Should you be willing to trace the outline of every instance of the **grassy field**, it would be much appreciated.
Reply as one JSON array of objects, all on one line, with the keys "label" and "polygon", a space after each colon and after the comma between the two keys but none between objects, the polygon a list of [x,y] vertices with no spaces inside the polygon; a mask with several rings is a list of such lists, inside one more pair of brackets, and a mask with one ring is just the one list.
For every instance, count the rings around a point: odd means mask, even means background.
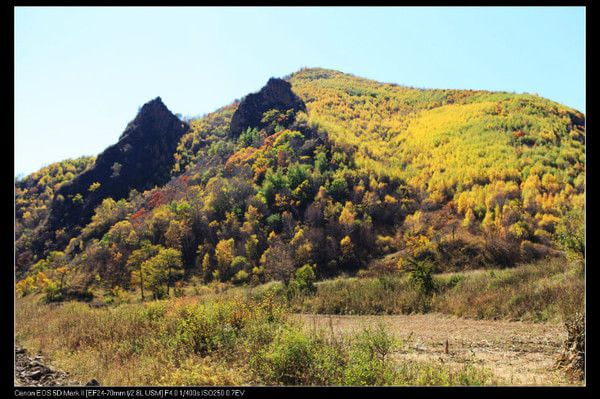
[{"label": "grassy field", "polygon": [[391,356],[405,345],[381,327],[367,328],[352,334],[328,334],[325,329],[305,330],[299,321],[289,317],[284,308],[276,299],[266,296],[260,301],[237,299],[212,300],[188,298],[142,304],[125,304],[95,309],[83,303],[66,303],[59,305],[40,305],[36,296],[19,300],[17,315],[17,340],[29,349],[47,354],[53,365],[70,372],[76,380],[86,381],[95,377],[104,385],[414,385],[479,385],[496,383],[490,371],[476,365],[440,366],[439,362],[425,361],[398,362]]},{"label": "grassy field", "polygon": [[379,314],[406,314],[428,312],[438,312],[463,317],[482,319],[500,319],[538,321],[562,321],[562,315],[571,313],[583,303],[584,288],[583,265],[578,262],[557,258],[511,268],[484,270],[433,275],[433,292],[425,295],[417,285],[412,283],[409,275],[392,275],[373,278],[340,278],[317,283],[316,295],[299,297],[292,301],[292,307],[297,311],[312,313],[358,315]]},{"label": "grassy field", "polygon": [[[16,324],[16,341],[31,351],[42,351],[55,366],[70,372],[76,380],[86,381],[94,377],[104,385],[409,385],[493,385],[514,383],[493,371],[494,363],[483,363],[465,358],[459,362],[430,356],[402,356],[417,351],[394,324],[378,323],[358,324],[352,329],[333,329],[325,324],[308,323],[293,313],[317,313],[367,315],[439,312],[475,318],[545,321],[559,329],[562,313],[579,305],[583,295],[582,271],[576,264],[555,260],[515,268],[434,276],[435,290],[426,296],[405,276],[390,276],[375,278],[342,278],[318,283],[314,294],[289,295],[281,283],[270,283],[257,287],[187,286],[182,297],[137,304],[135,294],[125,294],[105,305],[74,302],[46,305],[39,294],[17,299]],[[422,328],[433,329],[439,323],[435,321]],[[519,339],[510,341],[518,346]]]}]

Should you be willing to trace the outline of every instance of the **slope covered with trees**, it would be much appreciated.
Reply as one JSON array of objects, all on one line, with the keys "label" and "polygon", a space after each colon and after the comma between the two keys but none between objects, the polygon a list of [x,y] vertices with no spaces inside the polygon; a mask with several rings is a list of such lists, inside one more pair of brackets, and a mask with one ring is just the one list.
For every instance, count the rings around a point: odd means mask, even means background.
[{"label": "slope covered with trees", "polygon": [[[272,279],[288,282],[348,273],[376,273],[406,270],[421,273],[499,265],[507,266],[567,250],[580,255],[584,252],[583,224],[585,148],[584,114],[534,95],[453,90],[421,90],[380,83],[325,69],[304,69],[288,77],[286,82],[268,81],[278,87],[277,96],[294,101],[273,102],[271,96],[252,95],[191,122],[174,150],[170,181],[161,186],[115,199],[107,197],[97,206],[91,219],[60,251],[47,252],[28,260],[32,268],[18,284],[19,293],[46,290],[55,300],[99,286],[110,290],[137,289],[144,298],[177,294],[186,280],[221,281],[236,284],[255,284]],[[232,119],[240,129],[231,134]],[[17,213],[17,223],[23,223],[24,215]],[[18,191],[17,202],[25,197]]]},{"label": "slope covered with trees", "polygon": [[82,157],[75,159],[71,159],[51,164],[23,178],[15,180],[15,226],[16,270],[21,270],[30,264],[33,260],[32,243],[32,238],[36,236],[39,229],[47,217],[49,208],[55,193],[60,186],[70,181],[77,175],[90,167],[95,162],[95,157]]}]

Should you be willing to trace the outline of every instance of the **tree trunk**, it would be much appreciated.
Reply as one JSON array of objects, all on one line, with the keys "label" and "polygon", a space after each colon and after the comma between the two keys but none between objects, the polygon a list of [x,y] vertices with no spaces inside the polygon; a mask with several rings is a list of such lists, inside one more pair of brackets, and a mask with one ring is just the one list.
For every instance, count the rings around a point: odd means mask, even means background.
[{"label": "tree trunk", "polygon": [[144,296],[144,286],[143,273],[141,267],[140,269],[140,280],[141,298],[141,299],[143,303],[145,299]]}]

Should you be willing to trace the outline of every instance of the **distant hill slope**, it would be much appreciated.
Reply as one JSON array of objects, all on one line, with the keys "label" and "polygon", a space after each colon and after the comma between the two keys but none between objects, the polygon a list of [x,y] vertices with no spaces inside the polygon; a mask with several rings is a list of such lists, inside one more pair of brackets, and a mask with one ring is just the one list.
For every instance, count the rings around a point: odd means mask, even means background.
[{"label": "distant hill slope", "polygon": [[[334,142],[356,146],[355,159],[359,167],[371,170],[380,175],[398,176],[413,185],[426,190],[434,202],[442,203],[451,199],[458,199],[457,194],[470,191],[476,185],[485,186],[494,181],[512,181],[519,185],[533,174],[542,179],[545,174],[552,176],[547,178],[563,187],[569,185],[581,195],[584,187],[584,171],[585,117],[580,112],[534,95],[458,90],[422,90],[375,82],[334,71],[321,69],[309,69],[293,74],[290,80],[294,89],[307,104],[309,120],[322,126]],[[584,197],[576,197],[580,204]]]},{"label": "distant hill slope", "polygon": [[55,193],[63,184],[72,180],[76,176],[92,166],[95,161],[95,157],[83,157],[75,159],[70,159],[51,164],[15,182],[15,234],[16,266],[18,270],[32,264],[33,256],[31,250],[32,246],[37,243],[36,252],[43,250],[43,242],[33,242],[47,219],[50,206]]},{"label": "distant hill slope", "polygon": [[[320,277],[364,269],[370,260],[397,251],[394,262],[374,262],[389,271],[430,263],[438,270],[453,270],[499,264],[508,265],[565,250],[583,253],[583,209],[585,190],[585,116],[579,112],[534,95],[457,90],[423,90],[381,83],[330,70],[314,68],[301,70],[283,80],[273,79],[259,92],[195,120],[174,129],[181,138],[140,169],[124,162],[120,173],[160,174],[164,178],[154,184],[124,184],[112,199],[103,194],[87,207],[91,219],[77,218],[82,227],[70,241],[57,246],[65,251],[22,256],[32,262],[23,268],[56,280],[56,268],[67,266],[71,286],[118,285],[128,288],[140,283],[159,297],[183,276],[241,284],[276,279],[288,280],[305,264]],[[93,183],[89,170],[59,190],[66,192],[83,180],[88,191]],[[135,142],[132,152],[150,146],[165,128],[161,125],[156,134]],[[181,266],[183,272],[166,275],[156,272],[169,259],[180,259],[169,264],[169,273]],[[51,230],[57,232],[69,224],[51,216]],[[22,255],[41,245],[36,238],[19,250]],[[58,242],[58,238],[46,235],[45,242]],[[144,272],[154,276],[139,282]]]}]

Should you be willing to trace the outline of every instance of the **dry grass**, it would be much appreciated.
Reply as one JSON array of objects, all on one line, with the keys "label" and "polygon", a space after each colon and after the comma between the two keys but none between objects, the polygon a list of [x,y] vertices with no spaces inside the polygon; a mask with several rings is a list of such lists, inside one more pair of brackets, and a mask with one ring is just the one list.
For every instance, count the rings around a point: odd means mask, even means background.
[{"label": "dry grass", "polygon": [[[225,362],[222,356],[211,357],[213,352],[200,357],[186,346],[185,338],[177,334],[181,327],[181,312],[198,307],[198,298],[184,298],[144,304],[128,304],[102,308],[92,308],[86,304],[73,302],[56,305],[43,305],[38,296],[19,299],[17,307],[17,340],[29,349],[47,354],[56,366],[70,372],[74,379],[85,381],[95,377],[105,385],[135,385],[178,384],[217,385],[240,384],[244,381],[244,369],[233,361]],[[228,303],[223,307],[211,309],[215,318],[206,326],[214,328],[206,334],[218,334],[217,319],[223,319],[223,325],[231,325],[235,317],[232,303]],[[245,317],[249,323],[258,316],[249,312]]]},{"label": "dry grass", "polygon": [[560,322],[563,314],[569,314],[582,308],[584,289],[583,267],[581,263],[558,258],[552,258],[532,264],[522,265],[514,268],[472,271],[434,275],[435,290],[431,296],[423,294],[418,287],[414,286],[407,275],[398,274],[364,278],[339,278],[318,283],[316,295],[295,298],[292,302],[293,310],[300,312],[326,314],[367,315],[372,314],[403,314],[435,312],[480,319],[500,319]]},{"label": "dry grass", "polygon": [[[429,359],[400,357],[392,368],[369,362],[365,369],[359,359],[371,359],[367,352],[360,352],[360,331],[356,331],[339,341],[320,330],[307,331],[287,315],[294,311],[336,314],[406,314],[432,311],[480,319],[515,319],[537,321],[560,321],[563,316],[581,308],[584,290],[583,271],[580,264],[557,259],[509,269],[435,275],[435,293],[426,296],[405,276],[400,275],[375,278],[340,278],[319,283],[316,294],[290,297],[282,283],[270,283],[256,287],[186,287],[186,297],[136,304],[135,294],[127,297],[135,303],[116,302],[99,307],[77,302],[46,304],[40,295],[17,299],[16,324],[16,340],[29,351],[42,351],[55,366],[70,372],[74,380],[85,381],[96,378],[104,385],[168,385],[321,384],[325,385],[374,384],[410,385],[497,384],[500,380],[467,360],[458,367]],[[309,363],[297,363],[302,358]]]},{"label": "dry grass", "polygon": [[31,296],[17,300],[16,340],[29,350],[42,352],[53,365],[69,372],[74,380],[85,381],[95,378],[103,385],[278,385],[469,385],[496,384],[490,372],[479,366],[446,367],[435,362],[421,360],[396,362],[392,356],[396,349],[388,332],[365,330],[339,337],[332,337],[322,330],[306,331],[301,324],[288,317],[281,301],[267,291],[260,293],[261,300],[243,299],[239,294],[225,293],[215,299],[182,298],[143,304],[125,304],[94,308],[86,304],[70,302],[57,305],[44,304],[39,297]]},{"label": "dry grass", "polygon": [[493,270],[466,275],[454,274],[438,279],[441,285],[448,284],[454,279],[451,288],[444,290],[432,300],[432,308],[439,312],[458,316],[489,319],[504,318],[515,320],[546,321],[560,322],[565,316],[583,308],[583,300],[585,291],[583,265],[576,261],[570,262],[564,259],[554,258],[533,264],[520,266],[512,269]]}]

